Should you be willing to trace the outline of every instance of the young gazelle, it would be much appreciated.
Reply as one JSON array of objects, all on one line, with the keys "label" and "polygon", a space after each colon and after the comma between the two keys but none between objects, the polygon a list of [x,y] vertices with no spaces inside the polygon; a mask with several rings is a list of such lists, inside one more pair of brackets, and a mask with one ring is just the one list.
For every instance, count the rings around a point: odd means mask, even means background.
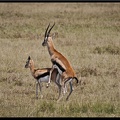
[{"label": "young gazelle", "polygon": [[[35,68],[34,66],[34,62],[31,58],[30,56],[29,56],[26,62],[25,67],[26,68],[30,68],[31,73],[32,75],[36,80],[36,99],[38,99],[38,84],[40,89],[41,95],[41,99],[43,97],[42,92],[41,82],[48,82],[50,74],[50,70],[53,68],[41,68],[43,69]],[[53,73],[51,75],[51,79],[56,83],[59,88],[60,91],[60,85],[59,84],[60,80],[59,82],[60,77],[57,69],[54,69]]]},{"label": "young gazelle", "polygon": [[[50,25],[50,23],[48,26],[45,32],[44,40],[42,44],[42,46],[47,46],[48,50],[49,53],[51,58],[51,62],[53,63],[52,70],[51,68],[49,80],[47,86],[49,86],[50,82],[51,79],[52,81],[51,74],[53,72],[54,68],[57,68],[59,73],[61,76],[61,82],[60,86],[62,86],[59,88],[64,90],[64,95],[65,93],[65,86],[67,82],[69,82],[70,88],[70,92],[66,99],[67,101],[68,99],[71,94],[73,90],[72,83],[70,82],[74,79],[76,79],[77,83],[79,82],[73,69],[68,60],[59,52],[55,49],[52,38],[50,35],[50,32],[53,27],[54,27],[55,23],[54,23],[52,27],[51,27],[48,32],[48,29]],[[58,101],[62,98],[61,93],[61,89],[60,92],[60,96],[58,100]]]}]

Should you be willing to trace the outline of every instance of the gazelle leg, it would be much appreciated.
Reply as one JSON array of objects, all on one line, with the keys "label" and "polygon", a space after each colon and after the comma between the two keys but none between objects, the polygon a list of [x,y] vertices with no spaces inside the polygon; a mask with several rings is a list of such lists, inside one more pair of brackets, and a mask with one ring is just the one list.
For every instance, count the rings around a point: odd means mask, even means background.
[{"label": "gazelle leg", "polygon": [[[63,78],[62,83],[61,87],[61,91],[59,92],[61,92],[58,100],[56,101],[59,102],[62,98],[64,94],[65,96],[65,94],[67,90],[66,86],[66,82],[64,82],[63,81],[65,81],[66,78]],[[63,91],[63,95],[62,93]]]},{"label": "gazelle leg", "polygon": [[59,89],[59,93],[58,100],[60,98],[61,94],[61,89],[62,87],[60,83],[61,81],[60,74],[58,73],[55,83],[56,83]]},{"label": "gazelle leg", "polygon": [[42,98],[43,98],[42,89],[41,83],[39,82],[38,81],[40,91],[41,97]]},{"label": "gazelle leg", "polygon": [[56,83],[58,86],[59,90],[59,94],[58,99],[60,98],[62,93],[62,88],[61,90],[62,86],[60,84]]},{"label": "gazelle leg", "polygon": [[65,93],[67,93],[67,88],[65,84]]},{"label": "gazelle leg", "polygon": [[66,85],[64,85],[63,90],[63,94],[64,96],[67,92],[67,88]]},{"label": "gazelle leg", "polygon": [[[65,95],[66,92],[65,87],[63,85],[61,85],[60,94],[58,99],[57,102],[59,102],[63,98],[63,95]],[[62,91],[62,90],[64,90]],[[63,93],[62,93],[63,92]]]},{"label": "gazelle leg", "polygon": [[51,79],[51,75],[54,69],[52,66],[52,69],[50,71],[49,79],[46,87],[48,88],[50,84]]},{"label": "gazelle leg", "polygon": [[38,82],[36,82],[36,99],[38,99]]},{"label": "gazelle leg", "polygon": [[[66,99],[67,101],[70,96],[73,90],[72,84],[73,83],[69,82],[70,88],[70,92]],[[72,78],[71,77],[71,79],[72,79]]]},{"label": "gazelle leg", "polygon": [[62,98],[63,96],[61,88],[62,90],[62,85],[59,91],[59,96],[57,100],[58,103]]},{"label": "gazelle leg", "polygon": [[62,79],[60,74],[59,73],[60,77],[60,78],[58,82],[59,82],[59,96],[57,102],[58,102],[62,99],[63,95],[62,91],[63,92],[62,90],[64,90],[63,82],[61,85],[61,81]]}]

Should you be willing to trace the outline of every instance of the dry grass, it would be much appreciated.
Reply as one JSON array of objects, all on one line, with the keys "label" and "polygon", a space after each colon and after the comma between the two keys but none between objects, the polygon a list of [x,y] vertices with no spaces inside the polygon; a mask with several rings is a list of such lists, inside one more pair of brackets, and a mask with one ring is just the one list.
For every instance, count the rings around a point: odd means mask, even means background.
[{"label": "dry grass", "polygon": [[[116,117],[120,116],[120,48],[120,18],[120,3],[23,3],[0,3],[0,64],[0,117]],[[31,74],[29,70],[24,68],[25,63],[29,55],[33,58],[36,67],[42,68],[43,67],[51,67],[50,57],[48,53],[47,48],[42,47],[41,43],[43,42],[44,32],[48,24],[49,23],[53,24],[55,21],[56,25],[52,31],[53,32],[57,32],[58,36],[54,40],[55,47],[68,58],[76,72],[78,77],[82,76],[82,86],[74,86],[74,90],[68,102],[65,101],[65,97],[57,104],[56,99],[58,96],[57,87],[53,82],[48,89],[45,88],[45,84],[43,82],[43,90],[44,98],[36,100],[35,97],[35,81]]]}]

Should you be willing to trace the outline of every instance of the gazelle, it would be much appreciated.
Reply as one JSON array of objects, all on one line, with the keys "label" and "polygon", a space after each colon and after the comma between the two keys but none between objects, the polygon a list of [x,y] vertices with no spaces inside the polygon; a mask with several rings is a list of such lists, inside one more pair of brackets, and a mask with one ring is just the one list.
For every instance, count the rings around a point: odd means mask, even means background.
[{"label": "gazelle", "polygon": [[[68,99],[71,94],[73,90],[72,83],[70,82],[74,79],[76,79],[77,83],[79,82],[73,69],[71,65],[70,66],[70,62],[66,59],[66,57],[62,55],[59,51],[56,50],[53,43],[52,36],[50,36],[50,32],[54,26],[56,24],[54,23],[52,27],[51,27],[48,32],[48,29],[50,25],[50,23],[48,26],[45,32],[44,40],[42,44],[42,46],[47,46],[49,54],[50,54],[51,61],[53,65],[51,71],[50,70],[50,75],[49,80],[47,86],[49,86],[50,82],[51,79],[52,81],[51,74],[53,72],[54,68],[57,68],[59,73],[61,76],[61,83],[60,87],[61,85],[60,89],[63,89],[65,95],[66,90],[65,92],[65,86],[67,82],[69,82],[70,88],[70,92],[67,97],[66,100],[68,100]],[[62,98],[61,93],[60,91],[60,96],[58,100],[58,101]]]},{"label": "gazelle", "polygon": [[[38,99],[38,84],[40,89],[41,95],[41,99],[43,97],[42,92],[41,82],[48,82],[49,80],[50,72],[52,68],[41,68],[43,69],[35,68],[34,66],[34,62],[31,58],[30,56],[29,56],[26,62],[25,67],[26,68],[30,68],[31,73],[32,75],[36,80],[36,99]],[[54,69],[53,73],[51,74],[51,78],[57,85],[59,89],[59,94],[60,92],[60,84],[59,86],[60,82],[59,84],[60,80],[59,82],[60,77],[57,69]]]}]

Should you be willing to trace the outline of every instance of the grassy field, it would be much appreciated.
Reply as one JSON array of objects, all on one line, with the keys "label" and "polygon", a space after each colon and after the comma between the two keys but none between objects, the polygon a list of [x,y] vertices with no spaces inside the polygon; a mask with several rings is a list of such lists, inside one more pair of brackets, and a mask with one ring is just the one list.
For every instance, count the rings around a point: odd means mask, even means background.
[{"label": "grassy field", "polygon": [[[120,117],[120,3],[115,3],[110,3],[0,3],[0,117]],[[35,95],[35,80],[32,76],[29,69],[27,69],[24,67],[29,54],[34,61],[36,68],[51,67],[50,57],[46,47],[41,46],[44,38],[44,33],[46,28],[49,23],[52,25],[55,21],[56,24],[54,28],[53,27],[52,33],[56,32],[57,34],[53,41],[56,48],[69,60],[73,67],[77,75],[77,77],[82,80],[81,85],[76,86],[74,85],[74,91],[70,97],[69,101],[65,101],[66,95],[59,103],[55,102],[58,96],[57,86],[52,82],[49,88],[46,88],[46,83],[43,83],[43,99],[40,98],[40,94],[38,100],[36,100]]]}]

